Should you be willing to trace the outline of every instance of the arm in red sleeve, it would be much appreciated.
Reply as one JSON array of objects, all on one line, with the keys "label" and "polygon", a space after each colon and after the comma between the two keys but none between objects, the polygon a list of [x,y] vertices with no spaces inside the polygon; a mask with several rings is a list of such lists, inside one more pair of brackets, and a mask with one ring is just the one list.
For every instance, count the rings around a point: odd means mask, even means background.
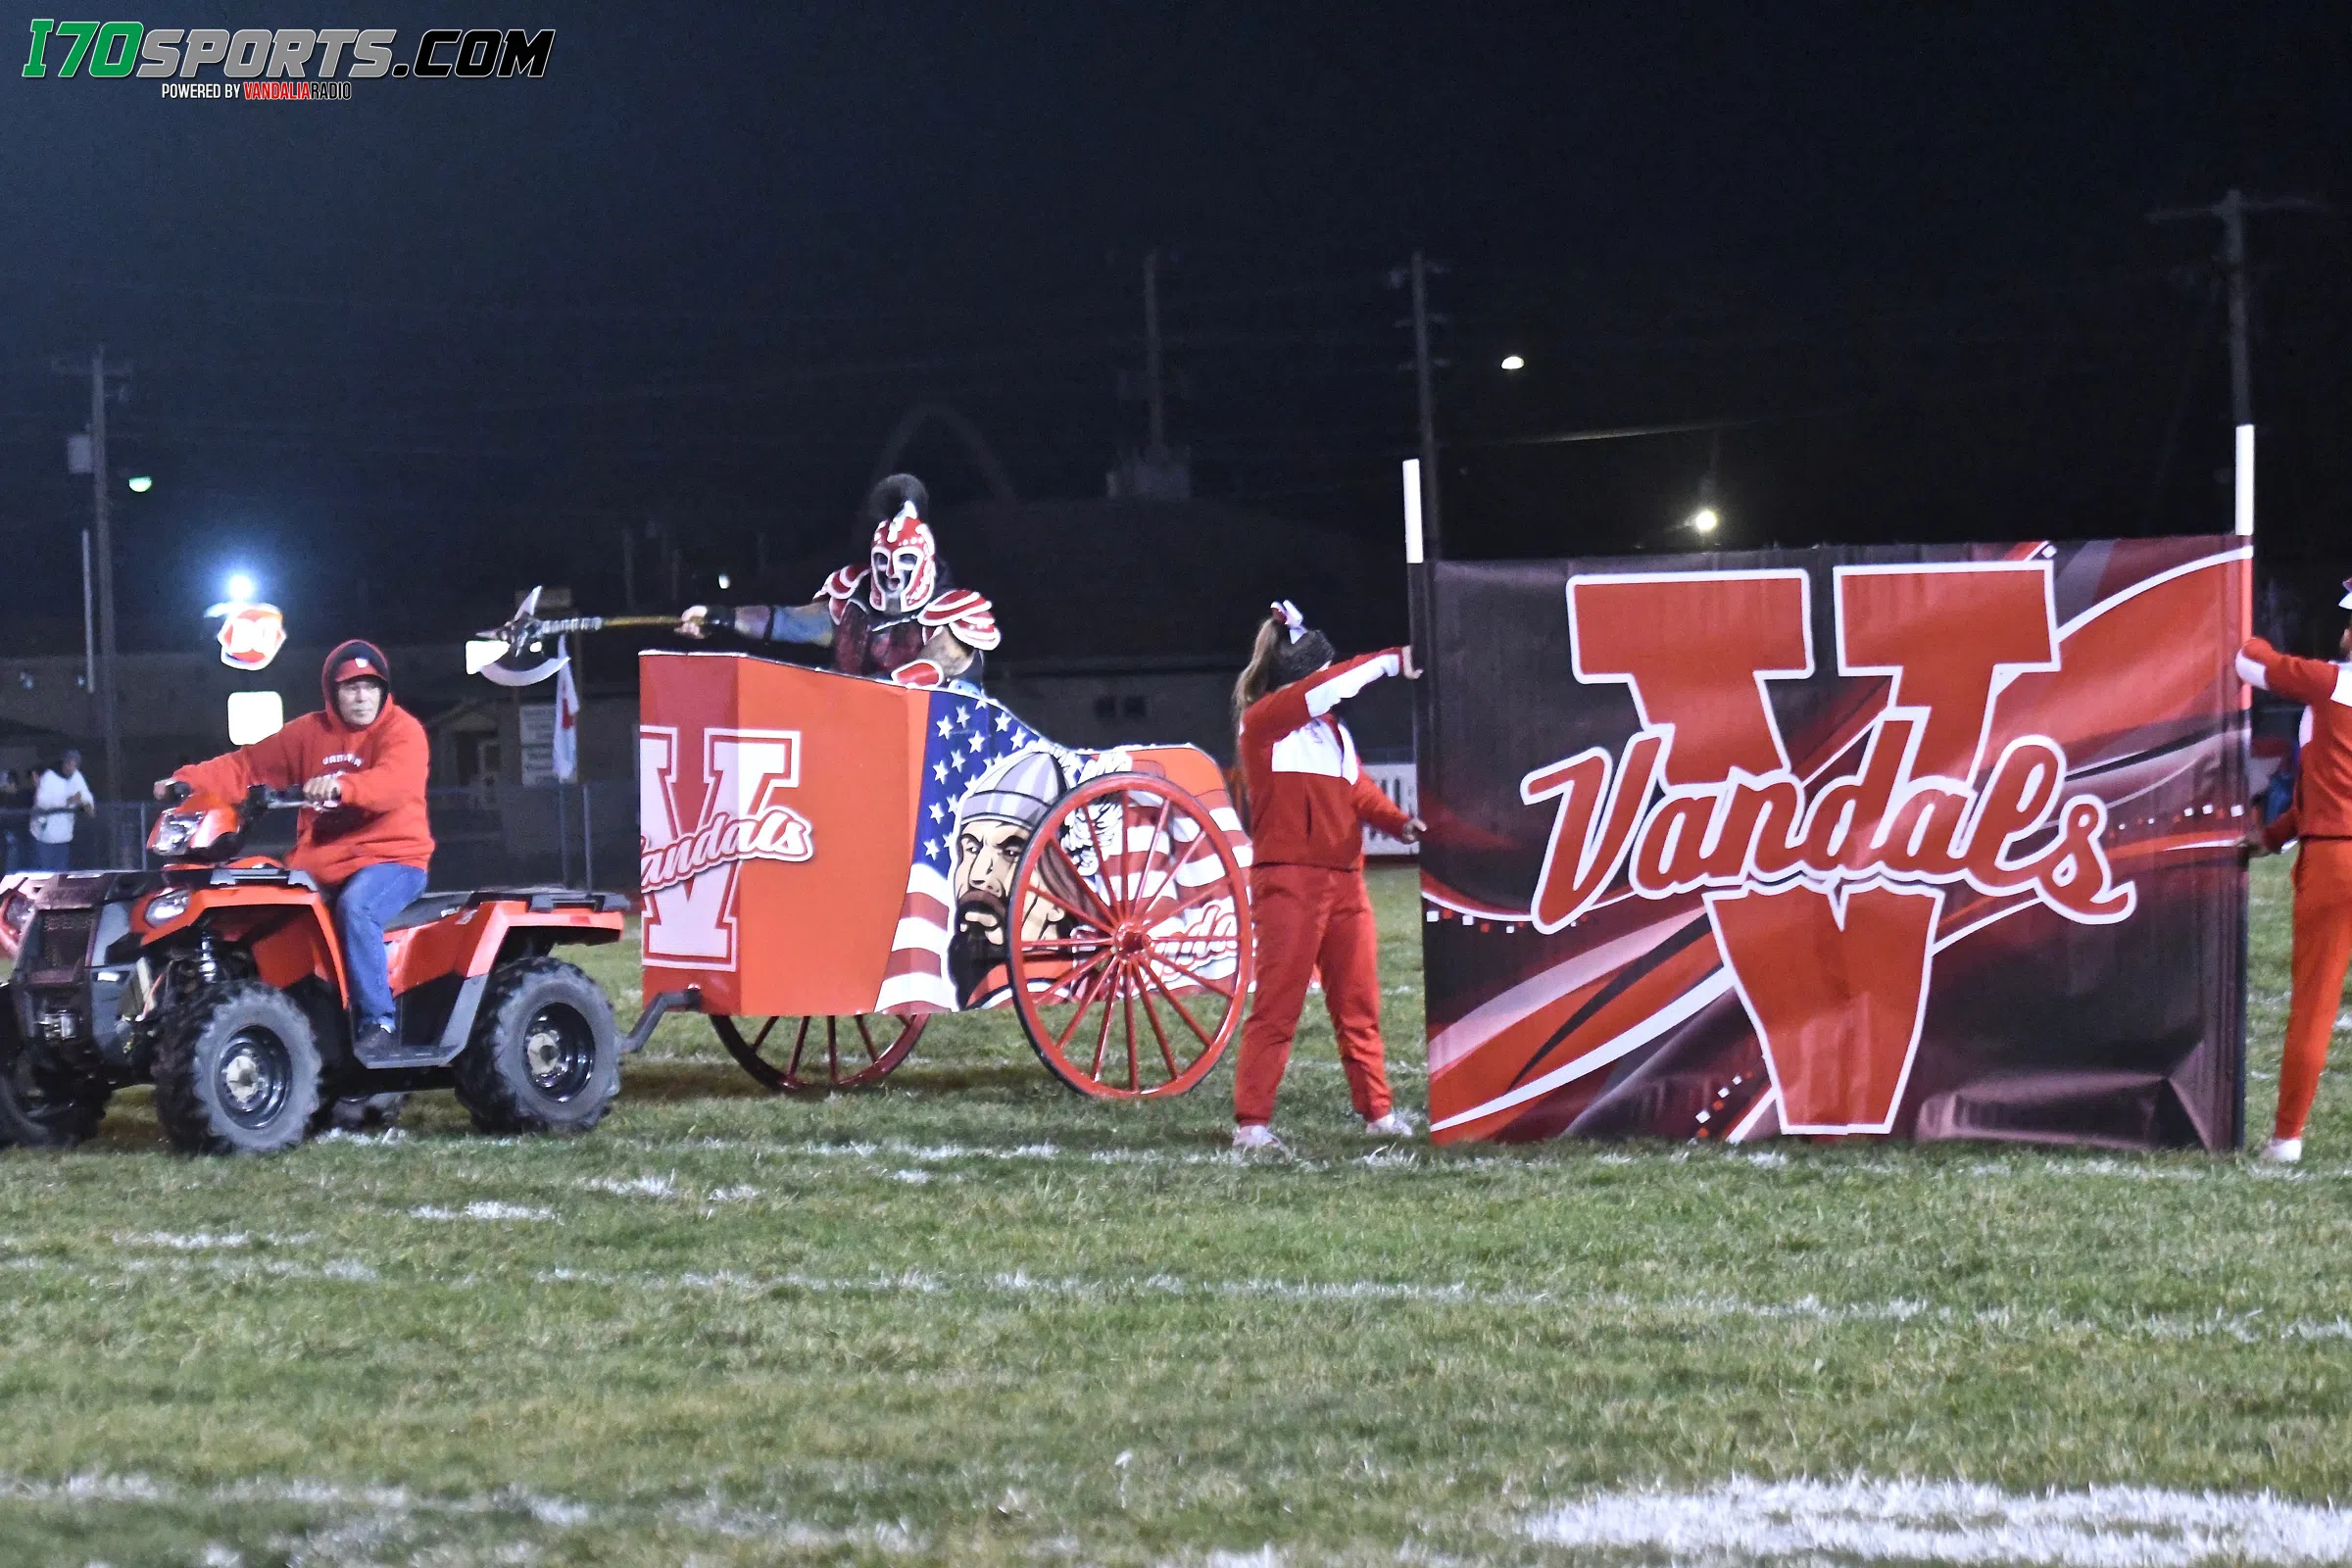
[{"label": "arm in red sleeve", "polygon": [[339,805],[376,814],[403,805],[422,805],[425,801],[430,760],[429,745],[420,725],[412,718],[387,732],[368,767],[338,775]]},{"label": "arm in red sleeve", "polygon": [[1352,789],[1352,801],[1358,818],[1391,838],[1402,840],[1409,817],[1376,785],[1367,772],[1359,772]]},{"label": "arm in red sleeve", "polygon": [[2236,671],[2249,685],[2310,705],[2335,701],[2352,707],[2352,672],[2327,662],[2280,654],[2261,638],[2247,640],[2236,657]]},{"label": "arm in red sleeve", "polygon": [[2264,827],[2261,835],[2265,849],[2274,854],[2278,853],[2289,843],[2299,837],[2299,811],[2292,806]]},{"label": "arm in red sleeve", "polygon": [[1393,648],[1338,662],[1263,697],[1243,714],[1244,741],[1268,744],[1325,714],[1378,679],[1401,673],[1402,650]]},{"label": "arm in red sleeve", "polygon": [[296,789],[303,783],[301,752],[291,725],[262,740],[202,762],[190,764],[175,771],[172,778],[190,786],[198,797],[223,804],[234,804],[256,784],[282,790]]}]

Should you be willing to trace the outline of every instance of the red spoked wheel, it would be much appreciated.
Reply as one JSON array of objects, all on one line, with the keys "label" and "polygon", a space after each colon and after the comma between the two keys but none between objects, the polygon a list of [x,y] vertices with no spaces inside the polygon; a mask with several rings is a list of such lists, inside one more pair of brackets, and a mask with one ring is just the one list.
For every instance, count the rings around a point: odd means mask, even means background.
[{"label": "red spoked wheel", "polygon": [[1111,773],[1083,783],[1057,800],[1037,827],[1015,870],[1008,906],[1021,912],[1016,937],[1007,943],[1007,979],[1024,1030],[1042,1060],[1064,1084],[1090,1096],[1120,1099],[1175,1096],[1192,1089],[1212,1070],[1242,1025],[1253,970],[1246,875],[1230,839],[1201,803],[1161,777]]},{"label": "red spoked wheel", "polygon": [[928,1015],[902,1017],[890,1014],[777,1016],[752,1020],[715,1015],[710,1019],[723,1046],[748,1073],[771,1092],[819,1092],[862,1086],[881,1080],[906,1059],[928,1021]]}]

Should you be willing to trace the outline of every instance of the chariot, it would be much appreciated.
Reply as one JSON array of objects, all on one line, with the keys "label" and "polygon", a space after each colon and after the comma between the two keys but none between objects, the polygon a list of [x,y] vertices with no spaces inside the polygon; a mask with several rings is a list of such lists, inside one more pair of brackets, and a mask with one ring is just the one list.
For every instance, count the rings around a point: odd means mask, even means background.
[{"label": "chariot", "polygon": [[645,1003],[649,1009],[704,1012],[732,1057],[770,1091],[827,1091],[876,1083],[906,1061],[940,1012],[1009,1008],[1045,1066],[1073,1091],[1113,1100],[1182,1095],[1207,1077],[1240,1028],[1252,977],[1247,877],[1250,846],[1215,761],[1191,745],[1140,745],[1086,752],[1054,744],[994,699],[956,685],[916,688],[723,652],[642,653],[639,787]]}]

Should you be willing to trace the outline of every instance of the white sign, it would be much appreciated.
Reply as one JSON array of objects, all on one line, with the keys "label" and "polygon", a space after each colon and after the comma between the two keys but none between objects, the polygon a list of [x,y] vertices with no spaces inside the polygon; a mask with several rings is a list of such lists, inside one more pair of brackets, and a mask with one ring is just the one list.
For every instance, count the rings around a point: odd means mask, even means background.
[{"label": "white sign", "polygon": [[556,718],[553,705],[532,702],[519,710],[519,748],[520,781],[525,786],[547,785],[557,781],[554,753]]},{"label": "white sign", "polygon": [[243,691],[230,693],[226,701],[228,734],[232,745],[247,746],[269,737],[283,727],[283,708],[280,696],[276,691]]},{"label": "white sign", "polygon": [[[1410,763],[1363,763],[1363,771],[1384,794],[1409,816],[1418,815],[1416,764]],[[1417,846],[1391,838],[1367,825],[1363,830],[1364,852],[1369,856],[1417,856]]]}]

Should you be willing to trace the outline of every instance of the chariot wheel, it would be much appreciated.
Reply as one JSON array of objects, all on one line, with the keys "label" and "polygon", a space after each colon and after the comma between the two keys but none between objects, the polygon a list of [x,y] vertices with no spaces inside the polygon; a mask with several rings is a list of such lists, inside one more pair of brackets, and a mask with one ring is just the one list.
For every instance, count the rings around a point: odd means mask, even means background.
[{"label": "chariot wheel", "polygon": [[927,1014],[907,1017],[886,1014],[778,1016],[739,1019],[715,1014],[710,1022],[726,1050],[751,1076],[771,1092],[823,1092],[878,1083],[909,1055],[929,1019]]},{"label": "chariot wheel", "polygon": [[1246,873],[1228,834],[1199,801],[1164,778],[1124,772],[1091,779],[1059,798],[1039,823],[1017,865],[1008,904],[1018,927],[1007,944],[1006,968],[1012,1000],[1031,1044],[1049,1070],[1073,1090],[1103,1099],[1164,1098],[1186,1093],[1208,1075],[1239,1031],[1248,1004],[1253,962]]}]

